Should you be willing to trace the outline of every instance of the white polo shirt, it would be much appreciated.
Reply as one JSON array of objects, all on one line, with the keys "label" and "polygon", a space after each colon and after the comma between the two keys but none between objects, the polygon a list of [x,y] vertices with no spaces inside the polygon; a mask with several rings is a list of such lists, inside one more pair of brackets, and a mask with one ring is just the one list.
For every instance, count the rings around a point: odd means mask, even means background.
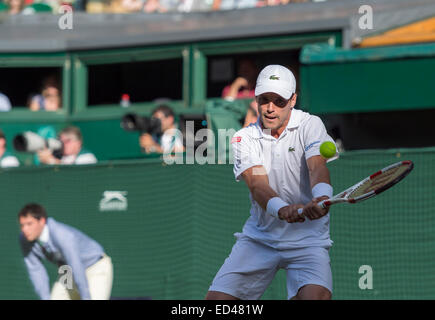
[{"label": "white polo shirt", "polygon": [[173,153],[175,149],[178,150],[182,150],[183,148],[183,140],[181,131],[180,131],[176,128],[170,128],[165,131],[162,136],[160,142],[160,144],[162,148],[164,153]]},{"label": "white polo shirt", "polygon": [[[290,204],[307,204],[313,197],[311,190],[308,167],[306,160],[313,156],[320,155],[319,148],[320,144],[325,141],[335,142],[328,134],[321,118],[293,108],[287,127],[277,139],[263,131],[259,121],[244,128],[235,133],[232,140],[234,163],[234,172],[237,182],[242,173],[250,167],[261,165],[265,167],[271,188],[275,190],[281,199]],[[251,205],[250,216],[243,228],[243,234],[278,249],[285,249],[312,246],[330,247],[332,243],[329,236],[329,214],[317,220],[306,219],[304,223],[289,223],[274,217],[263,210],[250,193]]]},{"label": "white polo shirt", "polygon": [[88,152],[84,151],[86,152],[82,152],[77,155],[73,155],[63,156],[61,159],[61,164],[69,165],[73,164],[80,165],[93,164],[97,163],[97,159],[93,153]]}]

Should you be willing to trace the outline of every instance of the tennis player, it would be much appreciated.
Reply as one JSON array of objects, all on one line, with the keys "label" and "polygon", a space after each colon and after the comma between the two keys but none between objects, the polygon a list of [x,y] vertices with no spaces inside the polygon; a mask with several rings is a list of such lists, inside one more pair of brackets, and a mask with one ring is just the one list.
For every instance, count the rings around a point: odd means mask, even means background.
[{"label": "tennis player", "polygon": [[[265,291],[279,269],[286,270],[288,299],[330,299],[332,294],[332,277],[328,250],[332,244],[329,233],[329,220],[328,209],[322,209],[316,204],[320,201],[332,197],[333,191],[326,162],[320,155],[319,146],[324,141],[335,142],[327,133],[325,127],[320,118],[294,108],[296,101],[296,80],[291,71],[281,65],[269,65],[262,70],[258,76],[255,91],[259,114],[258,122],[238,131],[232,139],[234,162],[234,173],[237,181],[244,180],[250,191],[251,206],[250,215],[243,228],[243,233],[235,233],[236,241],[229,256],[215,277],[205,299],[259,299]],[[298,213],[298,208],[303,208],[303,214]]]}]

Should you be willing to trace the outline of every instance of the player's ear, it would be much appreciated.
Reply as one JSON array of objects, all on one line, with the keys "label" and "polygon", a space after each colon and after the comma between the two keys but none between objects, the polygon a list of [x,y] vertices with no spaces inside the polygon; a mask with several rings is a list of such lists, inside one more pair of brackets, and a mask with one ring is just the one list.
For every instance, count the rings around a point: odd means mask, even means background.
[{"label": "player's ear", "polygon": [[291,107],[293,108],[295,106],[297,98],[297,94],[295,93],[294,92],[291,98],[290,97],[291,103]]}]

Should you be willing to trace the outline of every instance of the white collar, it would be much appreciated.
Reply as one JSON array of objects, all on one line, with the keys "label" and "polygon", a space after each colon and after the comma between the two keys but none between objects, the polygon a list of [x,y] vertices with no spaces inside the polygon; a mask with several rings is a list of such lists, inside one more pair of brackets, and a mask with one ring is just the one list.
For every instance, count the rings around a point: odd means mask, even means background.
[{"label": "white collar", "polygon": [[42,232],[41,233],[41,234],[38,239],[38,241],[42,242],[43,243],[48,243],[50,237],[49,236],[49,231],[48,226],[46,223],[45,225]]},{"label": "white collar", "polygon": [[293,108],[291,113],[289,122],[286,129],[289,130],[295,128],[299,126],[301,121],[301,116],[302,112],[300,110],[296,109]]}]

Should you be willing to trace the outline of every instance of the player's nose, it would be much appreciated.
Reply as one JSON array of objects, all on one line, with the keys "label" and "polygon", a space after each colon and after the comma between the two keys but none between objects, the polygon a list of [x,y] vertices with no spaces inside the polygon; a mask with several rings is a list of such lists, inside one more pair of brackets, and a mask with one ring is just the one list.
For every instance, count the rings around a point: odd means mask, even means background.
[{"label": "player's nose", "polygon": [[274,111],[274,107],[275,107],[273,103],[274,102],[269,102],[267,105],[266,111],[269,113],[275,112]]}]

